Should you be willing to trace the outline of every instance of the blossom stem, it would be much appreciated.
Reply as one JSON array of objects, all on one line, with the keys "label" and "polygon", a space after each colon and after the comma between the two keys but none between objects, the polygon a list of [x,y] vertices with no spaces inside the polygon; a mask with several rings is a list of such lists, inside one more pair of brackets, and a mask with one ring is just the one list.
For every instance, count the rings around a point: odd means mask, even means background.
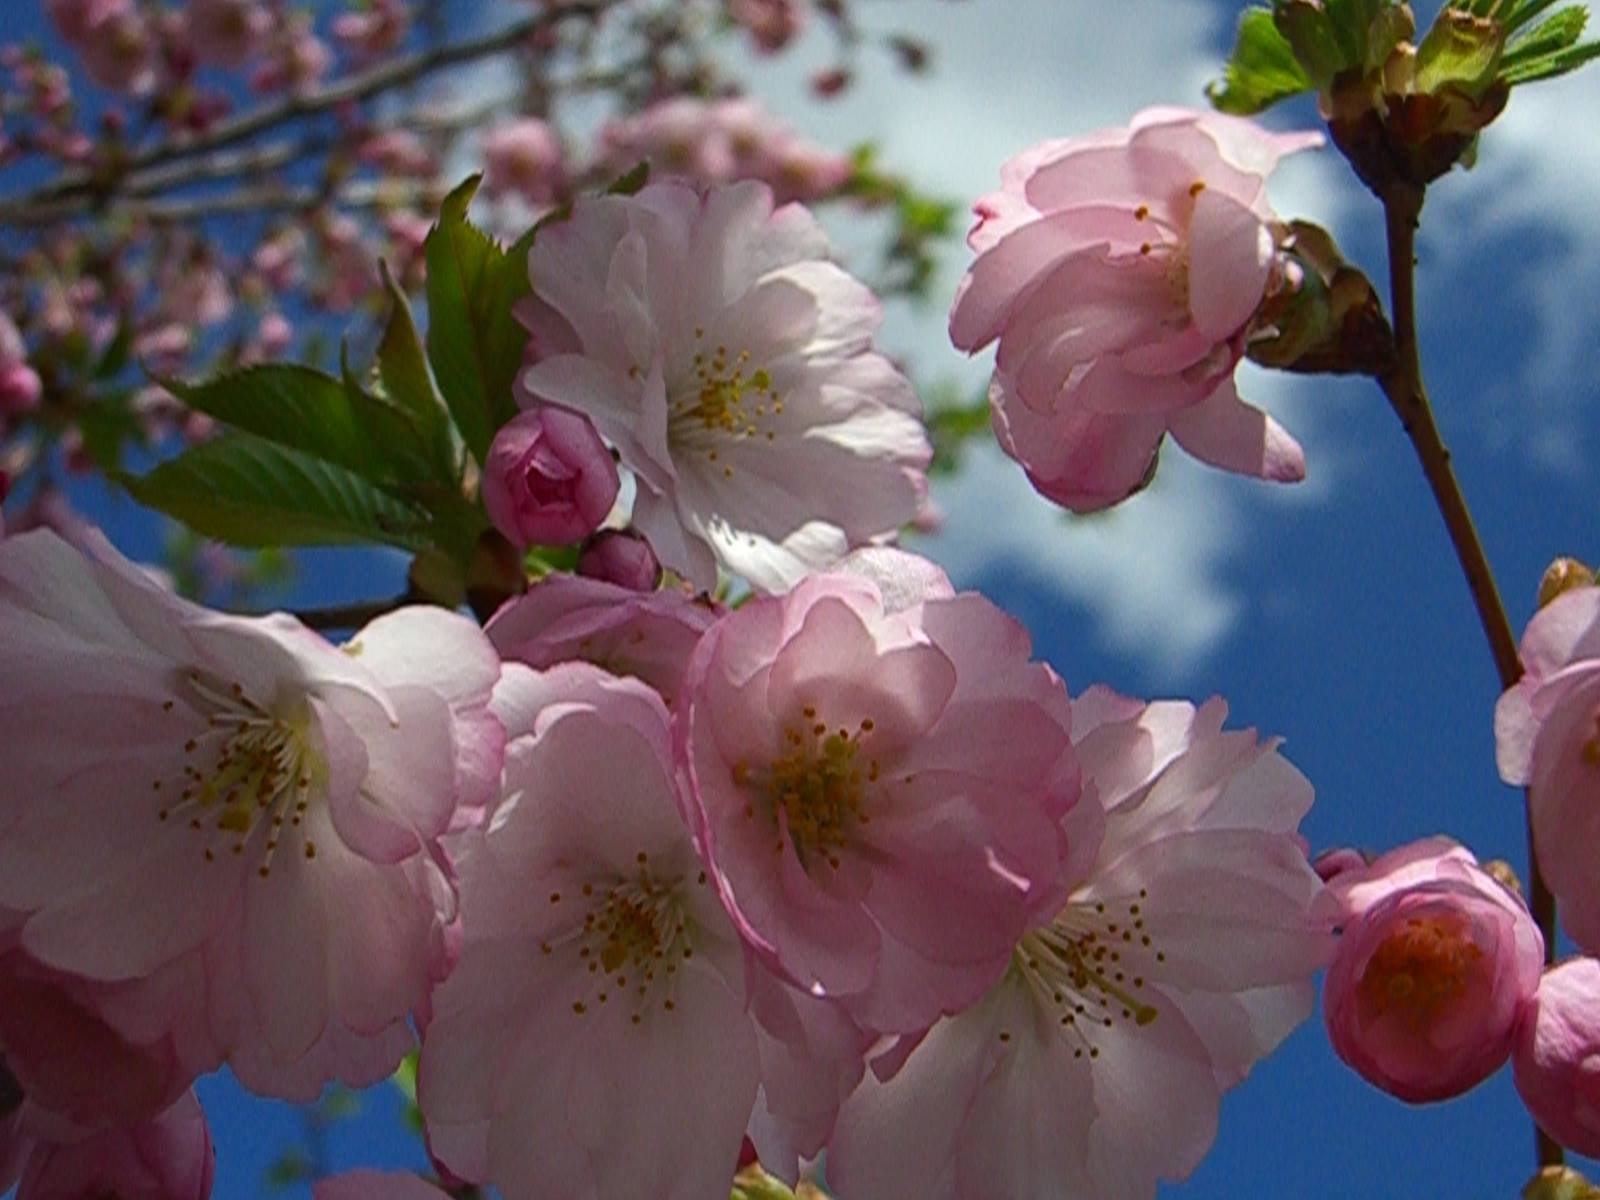
[{"label": "blossom stem", "polygon": [[[1423,190],[1400,184],[1389,189],[1383,197],[1386,222],[1393,327],[1396,353],[1394,366],[1377,378],[1412,444],[1450,536],[1490,648],[1503,689],[1512,687],[1524,673],[1515,637],[1485,553],[1438,427],[1423,383],[1416,328],[1415,279],[1415,234],[1423,200]],[[1525,794],[1528,846],[1529,907],[1544,937],[1546,963],[1556,961],[1556,905],[1534,853],[1533,832]],[[1535,1124],[1536,1152],[1540,1166],[1561,1164],[1563,1157],[1562,1147]]]}]

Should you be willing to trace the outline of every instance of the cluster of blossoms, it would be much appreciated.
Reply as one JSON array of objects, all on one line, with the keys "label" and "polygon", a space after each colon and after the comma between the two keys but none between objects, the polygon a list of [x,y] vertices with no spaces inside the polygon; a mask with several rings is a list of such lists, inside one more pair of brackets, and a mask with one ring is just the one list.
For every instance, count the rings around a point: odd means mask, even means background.
[{"label": "cluster of blossoms", "polygon": [[[922,506],[929,449],[911,385],[872,345],[879,307],[868,290],[832,263],[813,217],[754,182],[701,191],[673,181],[584,199],[534,239],[520,414],[496,435],[480,480],[487,513],[514,544],[584,541],[580,575],[550,574],[478,626],[440,608],[401,608],[336,647],[287,616],[233,617],[181,601],[89,533],[75,547],[42,530],[0,540],[0,690],[8,780],[0,817],[0,1055],[20,1097],[5,1156],[29,1174],[68,1159],[102,1179],[144,1164],[205,1195],[211,1152],[187,1089],[220,1064],[258,1094],[308,1100],[330,1079],[358,1087],[384,1077],[419,1040],[418,1102],[439,1174],[518,1197],[718,1195],[748,1156],[791,1183],[821,1154],[841,1196],[971,1199],[993,1193],[1141,1197],[1193,1170],[1214,1137],[1218,1099],[1311,1011],[1311,976],[1332,952],[1322,887],[1297,832],[1312,790],[1269,741],[1224,727],[1224,704],[1143,703],[1094,687],[1073,699],[1016,622],[924,560],[886,545]],[[391,1181],[367,1174],[325,1185],[325,1197],[381,1194]],[[727,574],[755,592],[732,610],[712,598]],[[619,463],[632,477],[632,512],[619,513]]]},{"label": "cluster of blossoms", "polygon": [[691,97],[678,97],[655,104],[637,114],[608,122],[598,134],[597,160],[603,170],[618,175],[644,159],[650,161],[659,175],[678,176],[706,186],[749,178],[767,183],[781,200],[813,201],[835,194],[852,174],[850,159],[804,139],[766,112],[759,103],[745,96],[707,101]]},{"label": "cluster of blossoms", "polygon": [[[749,99],[687,100],[735,90],[713,35],[732,26],[761,54],[779,51],[803,28],[811,5],[787,0],[695,0],[643,21],[638,0],[510,6],[504,20],[528,32],[511,50],[529,86],[493,105],[493,125],[476,97],[429,85],[399,99],[399,81],[366,83],[402,65],[428,76],[435,49],[417,20],[419,0],[356,0],[312,12],[269,0],[46,0],[40,7],[68,51],[71,72],[28,45],[0,45],[0,168],[18,167],[0,202],[9,265],[0,287],[0,433],[17,453],[4,466],[28,493],[62,464],[73,473],[111,465],[133,443],[160,450],[173,435],[195,444],[214,432],[150,377],[194,377],[279,360],[301,342],[313,345],[328,314],[370,322],[384,307],[382,264],[407,292],[423,285],[423,242],[463,151],[483,161],[490,199],[519,198],[508,219],[541,214],[650,160],[661,175],[682,174],[703,185],[739,178],[765,179],[783,199],[843,197],[851,170],[847,158],[805,141]],[[508,50],[486,36],[460,52],[463,62]],[[592,137],[595,91],[618,116]],[[847,3],[825,5],[829,25],[849,22]],[[719,154],[680,151],[717,143]]]},{"label": "cluster of blossoms", "polygon": [[[1313,790],[1270,739],[1225,727],[1225,703],[1141,702],[1096,685],[1073,696],[1015,620],[893,542],[926,509],[931,445],[911,383],[875,346],[879,300],[835,263],[805,201],[849,192],[853,168],[739,99],[680,96],[661,55],[642,65],[654,104],[604,126],[591,164],[571,163],[549,105],[485,134],[488,193],[550,214],[530,243],[527,292],[487,316],[512,332],[506,385],[469,439],[452,395],[439,410],[470,513],[472,559],[504,549],[514,594],[478,623],[442,607],[400,606],[336,645],[288,615],[234,616],[190,603],[84,527],[0,531],[0,1185],[26,1200],[129,1194],[205,1200],[215,1160],[193,1082],[223,1066],[254,1093],[296,1101],[385,1079],[415,1050],[417,1103],[437,1177],[508,1197],[706,1200],[751,1165],[792,1185],[820,1161],[843,1200],[1145,1197],[1193,1172],[1215,1138],[1220,1098],[1310,1014],[1318,969],[1332,1049],[1375,1086],[1412,1103],[1459,1095],[1507,1062],[1540,1127],[1579,1150],[1600,1153],[1600,960],[1583,957],[1546,971],[1546,941],[1513,885],[1449,838],[1310,862],[1300,830]],[[1264,187],[1278,161],[1321,140],[1185,110],[1150,109],[1123,128],[1033,148],[1008,163],[968,239],[976,255],[949,316],[957,348],[997,347],[989,398],[999,441],[1047,499],[1081,512],[1118,504],[1150,481],[1165,436],[1212,466],[1277,482],[1305,476],[1299,444],[1234,390],[1234,369],[1316,286]],[[197,230],[161,225],[140,282],[108,286],[84,243],[45,242],[0,329],[0,433],[29,420],[73,372],[116,376],[114,352],[175,373],[246,306],[255,325],[230,362],[274,358],[293,337],[278,301],[299,286],[332,311],[359,306],[382,278],[364,223],[320,196],[253,242],[244,273]],[[46,0],[50,16],[95,83],[149,101],[155,123],[203,139],[229,108],[197,68],[248,69],[255,89],[309,99],[340,58],[358,69],[405,46],[413,14],[402,0],[370,0],[330,25],[266,0]],[[1531,623],[1495,723],[1502,775],[1527,789],[1539,857],[1579,949],[1600,956],[1600,901],[1587,868],[1600,766],[1600,587],[1557,595]],[[415,286],[431,260],[427,219],[448,142],[344,112],[333,137],[351,170],[413,191],[378,208],[393,279]],[[125,148],[74,136],[67,84],[15,52],[2,65],[32,124],[0,149],[100,170]],[[715,7],[767,53],[797,36],[808,4],[726,0]],[[421,1179],[359,1172],[317,1186],[323,1200],[446,1195]],[[560,52],[559,13],[603,21],[609,5],[549,4],[527,29],[532,58]],[[149,427],[204,438],[210,428],[153,387],[134,402]],[[646,158],[656,181],[579,194]],[[106,176],[137,189],[164,158]]]}]

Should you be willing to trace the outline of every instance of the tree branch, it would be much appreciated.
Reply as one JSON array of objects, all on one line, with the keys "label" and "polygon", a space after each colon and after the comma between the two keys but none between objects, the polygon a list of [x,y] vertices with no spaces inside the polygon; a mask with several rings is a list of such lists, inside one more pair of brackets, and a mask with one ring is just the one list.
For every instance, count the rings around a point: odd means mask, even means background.
[{"label": "tree branch", "polygon": [[[1423,201],[1422,190],[1398,184],[1383,197],[1386,222],[1393,326],[1396,339],[1397,364],[1378,380],[1412,444],[1443,519],[1475,605],[1503,690],[1512,687],[1524,674],[1517,644],[1491,569],[1439,431],[1423,384],[1416,327],[1415,282],[1415,232]],[[1525,792],[1528,850],[1529,908],[1544,937],[1546,963],[1554,963],[1556,953],[1556,905],[1535,855],[1531,816]],[[1536,1154],[1541,1167],[1563,1162],[1563,1148],[1535,1124]]]},{"label": "tree branch", "polygon": [[412,83],[438,71],[516,49],[544,31],[570,19],[595,20],[613,0],[568,0],[560,6],[543,10],[481,37],[453,44],[441,45],[381,64],[319,88],[280,98],[222,121],[199,135],[170,135],[124,157],[95,169],[72,171],[31,192],[0,201],[0,221],[13,221],[17,212],[84,195],[101,201],[119,193],[130,176],[160,165],[232,147],[294,120],[315,116],[345,105],[357,104]]}]

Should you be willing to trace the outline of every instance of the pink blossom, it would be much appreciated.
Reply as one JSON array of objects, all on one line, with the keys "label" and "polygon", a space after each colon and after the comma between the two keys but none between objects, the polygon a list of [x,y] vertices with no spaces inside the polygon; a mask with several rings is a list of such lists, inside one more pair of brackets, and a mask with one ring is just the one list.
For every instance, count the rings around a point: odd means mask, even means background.
[{"label": "pink blossom", "polygon": [[108,987],[95,997],[107,1022],[141,1045],[171,1036],[192,1073],[227,1061],[247,1087],[310,1100],[330,1077],[363,1086],[390,1072],[410,1041],[407,1018],[445,966],[455,899],[438,839],[467,814],[485,812],[497,791],[502,735],[486,704],[500,667],[490,645],[468,620],[434,609],[406,609],[372,622],[341,650],[284,616],[233,618],[199,608],[162,591],[104,544],[89,558],[44,531],[0,542],[0,749],[13,789],[0,820],[0,908],[21,914],[20,948],[43,965]]},{"label": "pink blossom", "polygon": [[1130,127],[1040,145],[1011,160],[1002,170],[1002,190],[979,200],[969,243],[979,256],[961,283],[950,317],[951,340],[970,353],[999,340],[990,396],[997,436],[1043,495],[1073,510],[1088,511],[1115,504],[1144,485],[1167,432],[1191,455],[1224,469],[1278,481],[1296,481],[1305,475],[1301,448],[1268,416],[1238,399],[1232,377],[1251,321],[1275,275],[1277,221],[1265,198],[1264,179],[1281,156],[1321,143],[1317,134],[1277,135],[1237,118],[1159,107],[1138,114]]},{"label": "pink blossom", "polygon": [[534,293],[569,325],[580,350],[544,358],[524,371],[518,383],[523,404],[559,403],[588,415],[638,481],[632,520],[665,564],[705,591],[714,587],[718,564],[764,591],[780,590],[858,546],[890,536],[920,508],[930,450],[920,419],[920,404],[901,372],[870,348],[881,310],[869,291],[826,259],[826,240],[811,215],[794,205],[774,209],[767,187],[743,183],[701,194],[678,183],[651,184],[633,196],[581,197],[567,220],[545,227],[530,253]]},{"label": "pink blossom", "polygon": [[765,53],[772,53],[782,49],[800,32],[808,14],[805,0],[728,0],[727,5],[729,17],[748,31],[759,49]]},{"label": "pink blossom", "polygon": [[1532,1116],[1544,1131],[1570,1149],[1590,1157],[1600,1155],[1600,963],[1590,957],[1570,960],[1546,972],[1521,1017],[1512,1059],[1516,1088]]},{"label": "pink blossom", "polygon": [[309,15],[298,14],[291,18],[268,48],[269,58],[251,75],[252,86],[259,92],[302,92],[319,82],[334,64],[333,52],[316,34]]},{"label": "pink blossom", "polygon": [[109,18],[129,11],[132,7],[132,0],[44,0],[45,8],[63,39],[75,46],[79,46],[89,38],[100,24]]},{"label": "pink blossom", "polygon": [[[153,90],[156,84],[157,44],[153,29],[143,13],[127,0],[88,0],[83,4],[74,4],[57,5],[57,22],[65,37],[72,42],[89,77],[104,88],[127,95],[142,96]],[[71,31],[81,30],[76,38]]]},{"label": "pink blossom", "polygon": [[42,382],[36,371],[28,364],[25,345],[15,324],[7,314],[0,312],[0,419],[19,416],[37,410],[42,400]]},{"label": "pink blossom", "polygon": [[411,12],[403,0],[371,0],[363,10],[340,14],[335,20],[332,29],[334,38],[359,59],[369,60],[391,53],[403,40],[411,24]]},{"label": "pink blossom", "polygon": [[523,117],[494,127],[483,136],[482,149],[486,171],[485,183],[488,193],[495,197],[514,195],[535,206],[547,205],[555,200],[565,185],[564,151],[559,138],[544,121],[531,117]]},{"label": "pink blossom", "polygon": [[[702,1200],[729,1188],[760,1086],[763,1057],[748,1003],[745,955],[699,860],[679,807],[666,708],[648,687],[575,663],[541,674],[509,665],[493,702],[508,732],[504,799],[488,829],[465,834],[459,854],[463,938],[456,970],[435,992],[419,1065],[418,1096],[433,1152],[453,1174],[528,1200],[648,1196],[665,1200]],[[824,1091],[841,1077],[802,1061],[792,1064]]]},{"label": "pink blossom", "polygon": [[703,186],[750,179],[768,183],[779,201],[808,201],[831,195],[848,179],[852,168],[848,158],[804,139],[749,96],[708,100],[682,96],[660,101],[637,114],[612,121],[601,129],[600,164],[614,173],[630,169],[642,159],[649,160],[656,178],[677,177]]},{"label": "pink blossom", "polygon": [[484,631],[503,658],[541,669],[572,661],[591,662],[614,674],[642,679],[672,705],[681,693],[684,671],[696,646],[723,611],[710,600],[698,600],[679,588],[645,593],[607,581],[554,573],[499,609]]},{"label": "pink blossom", "polygon": [[319,1180],[313,1184],[312,1200],[449,1200],[449,1193],[409,1172],[381,1172],[370,1170],[356,1170],[333,1177]]},{"label": "pink blossom", "polygon": [[633,591],[650,592],[655,590],[661,580],[661,567],[647,540],[632,530],[600,530],[585,545],[576,564],[576,573],[581,576],[608,582]]},{"label": "pink blossom", "polygon": [[1084,800],[1070,816],[1078,834],[1064,896],[1019,941],[1005,976],[972,1008],[886,1050],[841,1113],[828,1158],[829,1178],[842,1195],[885,1200],[986,1200],[990,1197],[1070,1196],[1084,1200],[1149,1200],[1159,1180],[1181,1180],[1196,1167],[1215,1137],[1219,1097],[1310,1013],[1311,975],[1329,953],[1328,938],[1312,924],[1312,907],[1320,886],[1304,857],[1295,828],[1312,801],[1308,782],[1252,731],[1222,732],[1223,702],[1139,704],[1096,687],[1073,704],[1073,735],[1084,773]]},{"label": "pink blossom", "polygon": [[616,465],[587,416],[550,404],[520,414],[496,434],[485,461],[481,486],[482,500],[492,522],[514,545],[521,547],[536,543],[563,545],[578,542],[597,529],[611,511],[620,487]]},{"label": "pink blossom", "polygon": [[1521,900],[1480,868],[1471,853],[1446,837],[1415,842],[1383,855],[1364,870],[1342,872],[1329,883],[1326,911],[1343,930],[1324,984],[1324,1017],[1335,1053],[1367,1081],[1401,1099],[1415,1103],[1446,1098],[1465,1092],[1497,1069],[1510,1053],[1518,1016],[1539,981],[1544,941]]},{"label": "pink blossom", "polygon": [[1030,661],[1026,631],[977,594],[954,595],[935,569],[924,587],[896,592],[865,572],[813,575],[782,597],[754,599],[719,622],[700,642],[688,669],[678,734],[695,821],[717,888],[742,935],[772,967],[806,991],[837,1001],[864,1029],[911,1033],[975,1000],[1002,972],[1036,905],[1055,890],[1070,845],[1058,825],[1079,795],[1065,687],[1048,667]]},{"label": "pink blossom", "polygon": [[437,171],[437,165],[433,155],[417,134],[405,129],[386,129],[375,133],[360,145],[357,154],[359,161],[383,173],[406,178],[427,179]]},{"label": "pink blossom", "polygon": [[187,29],[195,50],[201,60],[227,67],[237,67],[260,50],[273,25],[271,14],[258,0],[188,0],[185,11]]},{"label": "pink blossom", "polygon": [[94,1132],[60,1143],[35,1138],[16,1195],[16,1200],[87,1200],[110,1196],[125,1200],[206,1200],[211,1195],[215,1158],[204,1115],[192,1092],[188,1092],[167,1110],[136,1124]]},{"label": "pink blossom", "polygon": [[1600,875],[1596,874],[1592,848],[1600,842],[1600,588],[1581,587],[1558,596],[1530,620],[1519,648],[1525,672],[1521,680],[1501,697],[1494,714],[1497,757],[1501,776],[1507,783],[1527,787],[1534,843],[1542,872],[1557,900],[1563,928],[1586,953],[1600,954]]}]

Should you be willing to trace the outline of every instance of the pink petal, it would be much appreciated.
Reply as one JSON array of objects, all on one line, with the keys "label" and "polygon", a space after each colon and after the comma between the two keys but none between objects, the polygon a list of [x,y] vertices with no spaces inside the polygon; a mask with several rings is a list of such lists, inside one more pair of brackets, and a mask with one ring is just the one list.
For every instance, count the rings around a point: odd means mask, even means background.
[{"label": "pink petal", "polygon": [[1171,415],[1167,422],[1176,442],[1195,458],[1223,469],[1276,482],[1297,482],[1305,477],[1304,455],[1298,443],[1270,416],[1240,400],[1230,379],[1200,403]]},{"label": "pink petal", "polygon": [[1189,237],[1189,308],[1197,328],[1217,342],[1228,339],[1243,327],[1261,303],[1271,269],[1274,247],[1272,235],[1260,217],[1246,206],[1210,188],[1197,196]]}]

